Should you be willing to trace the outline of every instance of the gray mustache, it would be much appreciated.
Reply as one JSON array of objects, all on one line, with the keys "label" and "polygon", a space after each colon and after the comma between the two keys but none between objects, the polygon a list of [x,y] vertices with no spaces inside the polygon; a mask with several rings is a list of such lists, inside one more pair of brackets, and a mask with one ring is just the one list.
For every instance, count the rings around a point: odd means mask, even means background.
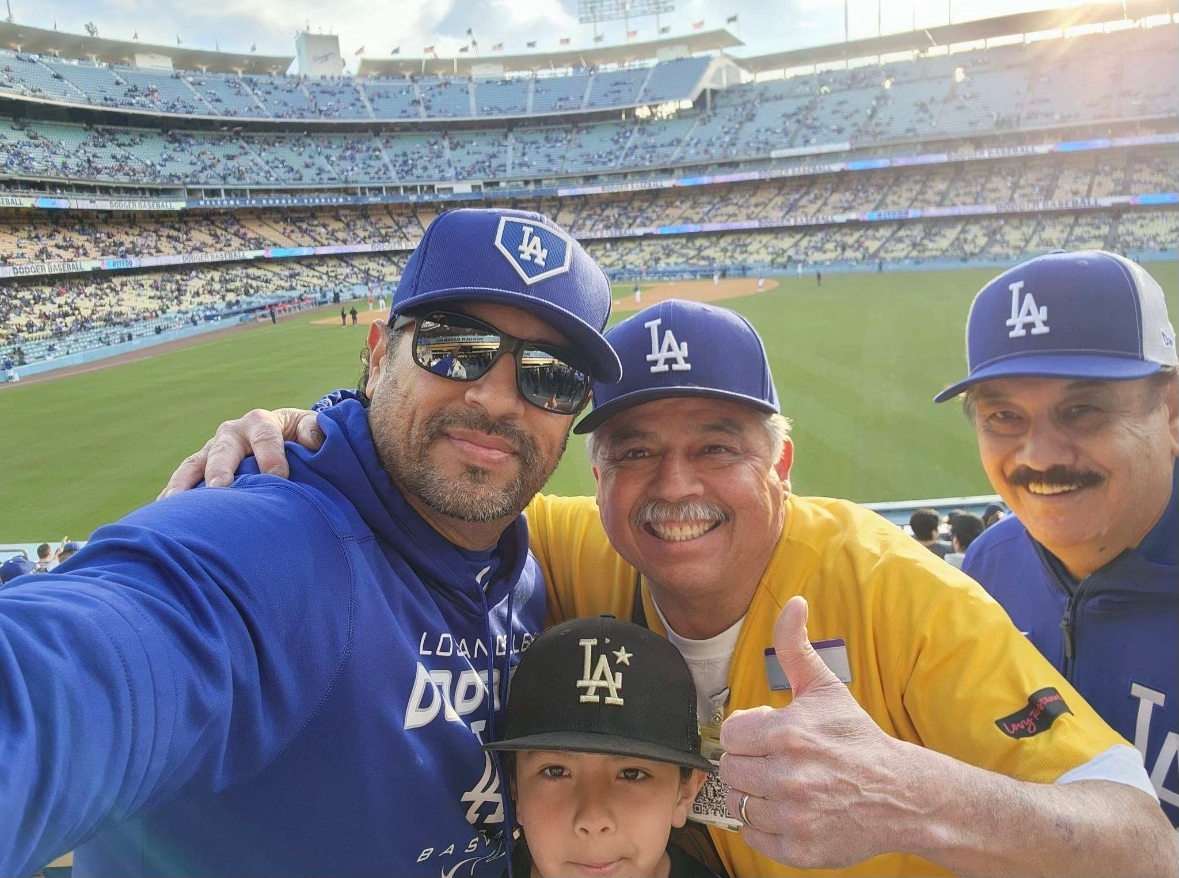
[{"label": "gray mustache", "polygon": [[645,503],[635,511],[633,517],[635,525],[688,521],[729,521],[729,515],[726,511],[715,505],[701,500],[672,501],[652,500]]}]

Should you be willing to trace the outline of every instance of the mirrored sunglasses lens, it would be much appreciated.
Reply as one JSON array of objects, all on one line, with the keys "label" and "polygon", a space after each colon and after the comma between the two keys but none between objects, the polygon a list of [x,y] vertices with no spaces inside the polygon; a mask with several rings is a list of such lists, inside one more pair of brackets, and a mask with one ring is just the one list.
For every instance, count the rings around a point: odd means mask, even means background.
[{"label": "mirrored sunglasses lens", "polygon": [[425,319],[419,323],[414,354],[417,362],[424,368],[436,375],[462,381],[476,380],[488,371],[500,346],[500,337],[480,330],[454,326]]},{"label": "mirrored sunglasses lens", "polygon": [[522,351],[518,370],[520,391],[532,403],[550,411],[567,414],[575,413],[586,401],[590,386],[589,375],[564,362],[555,355],[544,350],[527,348]]}]

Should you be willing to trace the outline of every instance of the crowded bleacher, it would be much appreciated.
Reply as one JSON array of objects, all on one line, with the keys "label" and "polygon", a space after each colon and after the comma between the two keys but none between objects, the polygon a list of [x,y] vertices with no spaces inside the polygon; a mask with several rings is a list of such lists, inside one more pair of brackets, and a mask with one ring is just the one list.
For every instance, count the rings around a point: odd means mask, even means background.
[{"label": "crowded bleacher", "polygon": [[[1174,66],[1175,24],[951,52],[916,52],[907,60],[760,74],[718,89],[710,77],[727,59],[706,55],[486,78],[464,75],[320,77],[138,68],[0,49],[0,194],[39,196],[86,194],[92,183],[142,197],[187,196],[168,211],[0,209],[0,271],[12,274],[0,299],[0,351],[27,361],[214,314],[244,313],[296,295],[348,292],[394,278],[424,229],[453,193],[550,214],[576,235],[614,277],[738,274],[917,264],[1002,263],[1057,247],[1097,247],[1135,253],[1171,253],[1179,236],[1174,194],[1179,166],[1173,145],[1179,82],[1156,71]],[[196,209],[193,195],[232,199],[246,188],[276,195],[373,193],[380,204]],[[643,187],[629,182],[744,171],[741,181]],[[235,118],[245,123],[231,131],[172,126],[172,116]],[[37,110],[41,101],[102,110],[85,125]],[[126,260],[101,273],[67,267],[47,275],[39,266],[81,260]],[[346,256],[271,251],[370,244],[381,252]],[[558,188],[617,178],[623,191],[557,195]],[[209,259],[197,267],[130,264],[154,257],[178,263]],[[366,130],[331,125],[348,119],[382,123]],[[1050,146],[1070,138],[1087,140],[1080,152]],[[819,153],[842,160],[838,168],[815,162]],[[281,120],[328,122],[306,130]],[[249,127],[252,119],[272,120],[266,131]]]}]

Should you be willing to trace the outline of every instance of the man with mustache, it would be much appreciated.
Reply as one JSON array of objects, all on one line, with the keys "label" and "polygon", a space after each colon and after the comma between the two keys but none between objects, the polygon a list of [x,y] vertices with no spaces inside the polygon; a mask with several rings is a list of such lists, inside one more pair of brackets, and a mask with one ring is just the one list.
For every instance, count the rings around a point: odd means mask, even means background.
[{"label": "man with mustache", "polygon": [[511,853],[510,820],[494,760],[480,745],[500,734],[508,676],[544,621],[544,584],[520,513],[559,462],[574,416],[588,401],[592,377],[608,383],[620,378],[619,360],[602,335],[611,305],[609,281],[575,241],[542,215],[509,210],[455,210],[430,223],[397,288],[389,324],[376,320],[369,331],[363,394],[372,402],[343,401],[319,420],[323,446],[314,455],[293,449],[289,482],[246,464],[231,489],[193,491],[149,506],[95,533],[84,549],[50,573],[18,578],[0,593],[0,875],[27,875],[75,846],[75,875],[500,875]]},{"label": "man with mustache", "polygon": [[[849,875],[984,874],[1158,874],[1174,868],[1175,842],[1136,752],[1114,733],[1019,633],[977,585],[877,515],[848,501],[797,496],[789,488],[794,452],[761,341],[744,317],[722,308],[670,299],[634,315],[606,333],[623,362],[622,382],[594,387],[594,409],[574,429],[587,434],[598,499],[538,496],[527,510],[530,535],[547,580],[549,622],[607,613],[646,625],[676,643],[693,671],[699,720],[720,757],[721,776],[733,789],[711,788],[696,805],[696,816],[741,830],[710,833],[728,872],[741,878],[830,868]],[[168,490],[180,488],[202,469],[213,479],[243,444],[241,423],[223,425],[211,454],[196,455],[178,472]],[[257,443],[267,422],[272,435],[257,452],[277,468],[283,454],[276,427],[294,437],[301,414],[287,411],[277,422],[258,412],[245,419]]]},{"label": "man with mustache", "polygon": [[1179,400],[1175,338],[1161,287],[1139,265],[1109,252],[1054,253],[1019,265],[984,286],[971,307],[967,331],[968,377],[937,396],[939,402],[964,394],[964,410],[977,433],[981,460],[992,484],[1014,514],[983,533],[966,553],[963,570],[982,584],[1006,609],[1014,622],[1111,725],[1139,749],[1165,812],[1173,824],[1179,824],[1179,560],[1179,521],[1176,460],[1179,449]]}]

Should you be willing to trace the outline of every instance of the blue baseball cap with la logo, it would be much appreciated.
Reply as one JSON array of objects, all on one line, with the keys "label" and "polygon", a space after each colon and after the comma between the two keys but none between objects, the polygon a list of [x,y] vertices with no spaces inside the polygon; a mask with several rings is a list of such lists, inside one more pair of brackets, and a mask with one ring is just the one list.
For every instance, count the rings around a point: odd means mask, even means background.
[{"label": "blue baseball cap with la logo", "polygon": [[1041,377],[1108,380],[1127,380],[1148,377],[1164,367],[1177,365],[1174,329],[1168,317],[1164,295],[1158,283],[1141,266],[1118,255],[1103,251],[1054,252],[1022,263],[989,282],[978,294],[971,307],[966,328],[966,347],[969,376],[937,394],[934,402],[945,402],[980,382],[1005,377]]},{"label": "blue baseball cap with la logo", "polygon": [[537,316],[565,335],[596,381],[610,383],[618,381],[622,370],[617,356],[603,335],[612,304],[610,284],[603,271],[574,239],[549,218],[537,213],[505,209],[463,209],[445,212],[433,220],[409,260],[392,299],[391,318],[401,315],[415,316],[444,306],[479,301],[513,306]]},{"label": "blue baseball cap with la logo", "polygon": [[619,355],[624,370],[621,382],[611,385],[594,383],[592,411],[573,427],[575,433],[591,433],[612,416],[634,406],[666,397],[711,397],[747,404],[762,412],[778,413],[780,409],[764,345],[749,321],[732,310],[697,302],[669,299],[644,309],[613,327],[605,335]]}]

